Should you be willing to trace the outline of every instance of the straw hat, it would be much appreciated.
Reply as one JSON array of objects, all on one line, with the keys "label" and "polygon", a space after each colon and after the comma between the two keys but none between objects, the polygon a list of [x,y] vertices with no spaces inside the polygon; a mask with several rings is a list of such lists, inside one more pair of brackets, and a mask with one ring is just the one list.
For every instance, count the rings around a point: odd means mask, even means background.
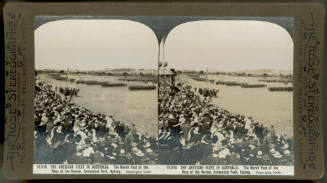
[{"label": "straw hat", "polygon": [[146,151],[146,153],[153,153],[153,150],[150,148],[148,148],[144,151]]},{"label": "straw hat", "polygon": [[146,148],[150,147],[152,145],[147,141],[143,147]]},{"label": "straw hat", "polygon": [[253,144],[250,144],[249,146],[251,149],[252,150],[256,148]]},{"label": "straw hat", "polygon": [[119,146],[115,143],[111,143],[111,145],[113,148],[117,148]]},{"label": "straw hat", "polygon": [[283,152],[285,155],[289,155],[291,152],[288,150],[286,150]]},{"label": "straw hat", "polygon": [[288,143],[286,143],[280,148],[284,150],[288,148],[289,148],[289,147]]},{"label": "straw hat", "polygon": [[134,152],[137,152],[138,150],[139,149],[135,146],[130,149]]},{"label": "straw hat", "polygon": [[137,150],[139,151],[134,152],[134,154],[140,157],[143,157],[144,155],[144,154],[141,150]]},{"label": "straw hat", "polygon": [[274,154],[273,152],[272,155],[273,157],[278,159],[282,157],[282,156],[277,150]]}]

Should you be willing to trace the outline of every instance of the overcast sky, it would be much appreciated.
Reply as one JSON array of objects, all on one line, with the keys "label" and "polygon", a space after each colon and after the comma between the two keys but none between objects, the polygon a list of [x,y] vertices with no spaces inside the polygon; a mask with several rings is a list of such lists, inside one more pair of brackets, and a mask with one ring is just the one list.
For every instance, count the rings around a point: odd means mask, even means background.
[{"label": "overcast sky", "polygon": [[35,64],[37,69],[44,69],[48,68],[55,69],[65,69],[96,70],[107,68],[134,68],[157,69],[158,51],[158,42],[156,37],[152,30],[144,25],[133,21],[123,20],[61,20],[44,24],[35,31]]},{"label": "overcast sky", "polygon": [[[233,71],[237,70],[274,69],[293,70],[293,42],[288,32],[278,25],[266,22],[258,21],[230,20],[213,20],[211,21],[201,21],[185,23],[174,28],[168,35],[165,46],[165,60],[169,62],[169,67],[179,69]],[[44,24],[35,31],[35,64],[37,69],[43,69],[47,68],[56,69],[65,69],[96,70],[106,68],[135,68],[156,69],[158,58],[158,44],[157,39],[151,29],[140,23],[126,20],[61,20]]]}]

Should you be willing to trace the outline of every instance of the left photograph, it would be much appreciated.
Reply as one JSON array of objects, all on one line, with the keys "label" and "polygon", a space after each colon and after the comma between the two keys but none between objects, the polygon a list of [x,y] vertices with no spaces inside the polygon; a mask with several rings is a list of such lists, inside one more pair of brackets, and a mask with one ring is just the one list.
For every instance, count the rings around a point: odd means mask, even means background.
[{"label": "left photograph", "polygon": [[35,88],[34,111],[35,126],[34,137],[34,164],[93,164],[97,163],[106,164],[158,164],[158,146],[157,142],[158,130],[158,107],[157,103],[158,87],[158,41],[152,30],[143,24],[134,21],[113,19],[80,19],[58,20],[58,17],[38,16],[36,22],[47,19],[48,23],[44,23],[40,26],[35,25]]}]

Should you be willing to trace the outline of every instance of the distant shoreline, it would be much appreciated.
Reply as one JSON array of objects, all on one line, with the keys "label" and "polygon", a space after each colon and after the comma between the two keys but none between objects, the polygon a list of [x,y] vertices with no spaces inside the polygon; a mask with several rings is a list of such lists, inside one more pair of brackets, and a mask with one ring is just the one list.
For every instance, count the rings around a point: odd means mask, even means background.
[{"label": "distant shoreline", "polygon": [[[276,78],[280,78],[292,80],[293,78],[293,74],[286,74],[278,73],[280,74],[272,73],[274,74],[265,72],[263,73],[256,73],[238,72],[208,72],[207,74],[210,75],[225,75],[237,77],[260,77],[267,78],[265,77]],[[206,73],[207,72],[201,71],[197,72],[191,71],[193,72],[182,72],[177,71],[177,73],[180,72],[179,73],[191,75],[206,75]]]},{"label": "distant shoreline", "polygon": [[[293,76],[293,71],[291,70],[279,70],[265,69],[255,70],[233,71],[217,71],[195,70],[182,70],[171,68],[166,68],[166,70],[173,70],[180,74],[203,74],[216,75],[220,74],[223,75],[242,76],[265,77],[279,77],[292,78]],[[60,69],[62,70],[48,69],[35,69],[37,73],[65,73],[69,72],[71,74],[81,74],[104,75],[118,75],[116,76],[123,75],[157,75],[157,71],[162,68],[154,69],[139,69],[125,68],[121,68],[123,69],[119,69],[97,70],[91,70],[87,71],[83,70],[84,71],[76,70],[66,70]]]}]

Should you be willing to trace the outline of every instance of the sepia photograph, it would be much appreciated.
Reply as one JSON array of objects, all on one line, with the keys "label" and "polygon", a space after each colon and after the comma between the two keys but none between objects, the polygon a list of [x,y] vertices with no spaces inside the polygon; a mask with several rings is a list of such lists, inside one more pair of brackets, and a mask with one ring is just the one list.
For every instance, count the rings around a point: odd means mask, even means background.
[{"label": "sepia photograph", "polygon": [[[293,48],[292,27],[287,30],[283,27],[269,21],[259,21],[254,17],[247,20],[245,16],[243,20],[204,20],[184,23],[171,30],[160,45],[161,55],[159,65],[159,159],[161,164],[204,165],[284,165],[293,166]],[[287,22],[292,26],[292,18],[285,17],[276,21]]]},{"label": "sepia photograph", "polygon": [[35,28],[35,99],[34,164],[136,164],[159,165],[263,165],[294,166],[293,149],[293,18],[287,17],[171,17],[165,16],[149,17],[63,17],[37,16]]},{"label": "sepia photograph", "polygon": [[147,27],[137,22],[127,20],[89,19],[79,19],[75,20],[61,20],[49,22],[35,29],[35,102],[34,163],[59,164],[152,164],[156,163],[158,154],[157,149],[158,124],[157,113],[157,56],[158,44],[153,32]]}]

